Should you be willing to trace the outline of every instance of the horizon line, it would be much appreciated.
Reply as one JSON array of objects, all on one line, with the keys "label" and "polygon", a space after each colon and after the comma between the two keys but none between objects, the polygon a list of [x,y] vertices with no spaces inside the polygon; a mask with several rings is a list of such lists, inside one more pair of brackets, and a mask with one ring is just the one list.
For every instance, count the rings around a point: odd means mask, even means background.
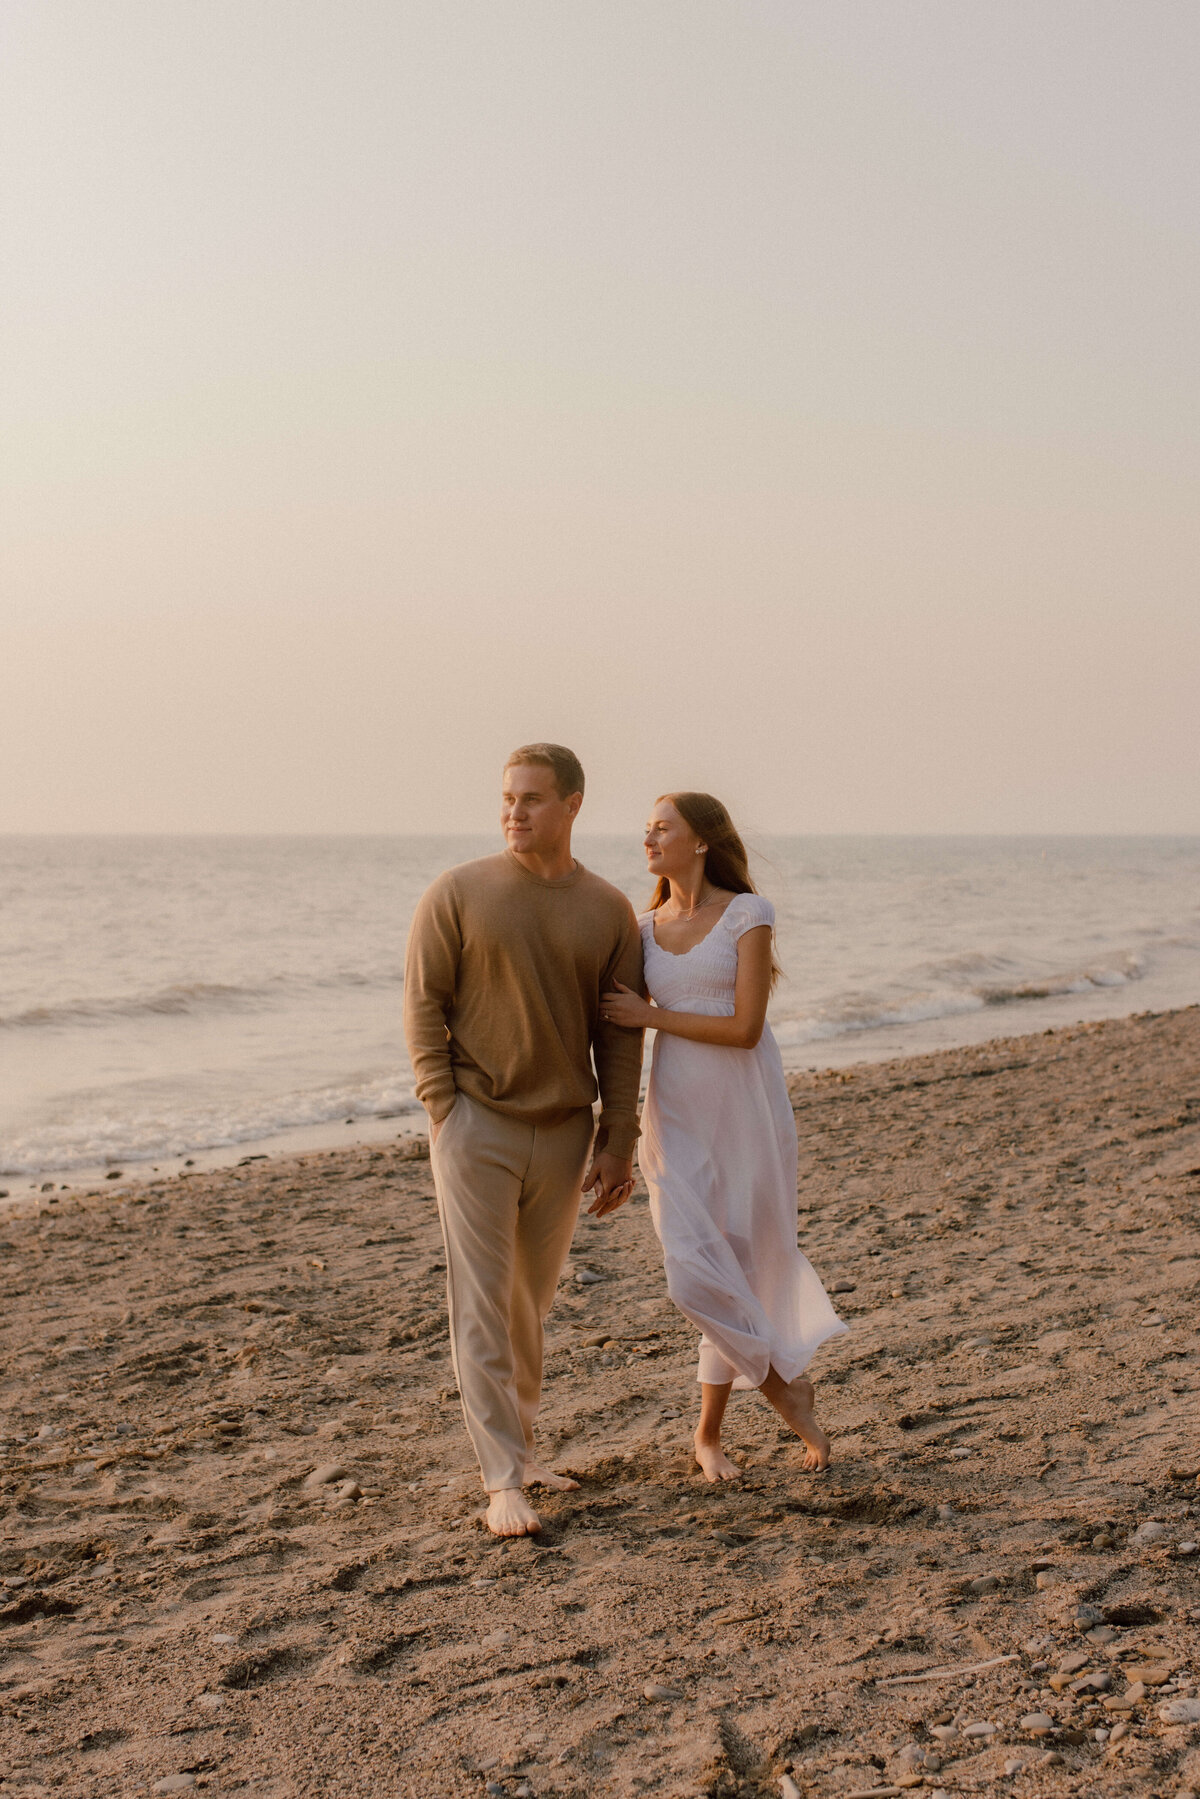
[{"label": "horizon line", "polygon": [[[80,840],[296,841],[336,839],[345,840],[451,839],[467,837],[501,837],[497,829],[464,828],[457,830],[143,830],[0,830],[0,842],[28,840],[47,841]],[[1186,830],[894,830],[749,829],[744,834],[753,840],[809,838],[813,839],[948,840],[1092,840],[1111,841],[1200,840],[1200,829]],[[627,838],[632,841],[638,834],[614,830],[577,830],[575,840]]]}]

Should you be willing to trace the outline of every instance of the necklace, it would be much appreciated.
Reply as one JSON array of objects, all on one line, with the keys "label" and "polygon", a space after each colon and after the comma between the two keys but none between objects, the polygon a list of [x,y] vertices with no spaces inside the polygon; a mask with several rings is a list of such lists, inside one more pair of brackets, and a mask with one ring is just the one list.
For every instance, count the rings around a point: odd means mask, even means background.
[{"label": "necklace", "polygon": [[722,896],[718,894],[710,894],[710,896],[694,905],[690,911],[673,913],[670,917],[674,920],[691,921],[697,914],[701,910],[715,902]]}]

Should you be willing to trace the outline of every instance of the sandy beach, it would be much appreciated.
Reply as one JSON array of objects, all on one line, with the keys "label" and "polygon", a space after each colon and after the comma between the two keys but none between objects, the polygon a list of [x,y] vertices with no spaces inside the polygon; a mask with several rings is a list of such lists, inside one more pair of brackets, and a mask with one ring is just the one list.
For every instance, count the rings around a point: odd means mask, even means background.
[{"label": "sandy beach", "polygon": [[583,1218],[549,1332],[542,1447],[582,1488],[543,1499],[541,1538],[503,1544],[489,1537],[449,1369],[441,1244],[424,1141],[411,1139],[23,1198],[0,1214],[3,1445],[0,1449],[0,1794],[92,1796],[187,1792],[362,1796],[827,1796],[930,1791],[1179,1795],[1200,1789],[1200,1362],[1194,1325],[1200,1291],[1200,1008],[1081,1026],[790,1079],[800,1141],[800,1240],[853,1328],[813,1365],[835,1466],[812,1477],[757,1395],[735,1395],[727,1436],[746,1473],[737,1488],[709,1488],[690,1462],[695,1334],[668,1306],[644,1195],[602,1225]]}]

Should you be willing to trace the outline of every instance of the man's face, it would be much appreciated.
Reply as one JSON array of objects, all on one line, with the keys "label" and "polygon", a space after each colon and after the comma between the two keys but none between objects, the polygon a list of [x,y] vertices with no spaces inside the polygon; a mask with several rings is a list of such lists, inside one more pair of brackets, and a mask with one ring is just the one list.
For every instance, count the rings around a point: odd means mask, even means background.
[{"label": "man's face", "polygon": [[571,825],[580,807],[582,796],[576,793],[565,797],[559,795],[553,769],[539,764],[514,764],[504,771],[502,786],[501,825],[508,847],[516,853],[538,855],[552,853],[561,848],[569,836]]}]

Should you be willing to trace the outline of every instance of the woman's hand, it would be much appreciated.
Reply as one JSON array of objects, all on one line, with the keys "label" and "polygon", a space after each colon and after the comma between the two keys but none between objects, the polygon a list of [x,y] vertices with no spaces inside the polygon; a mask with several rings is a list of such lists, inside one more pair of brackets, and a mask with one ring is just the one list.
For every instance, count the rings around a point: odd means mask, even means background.
[{"label": "woman's hand", "polygon": [[653,1007],[631,989],[617,980],[616,985],[617,991],[603,994],[601,1005],[601,1016],[604,1020],[627,1028],[644,1029],[653,1026]]}]

